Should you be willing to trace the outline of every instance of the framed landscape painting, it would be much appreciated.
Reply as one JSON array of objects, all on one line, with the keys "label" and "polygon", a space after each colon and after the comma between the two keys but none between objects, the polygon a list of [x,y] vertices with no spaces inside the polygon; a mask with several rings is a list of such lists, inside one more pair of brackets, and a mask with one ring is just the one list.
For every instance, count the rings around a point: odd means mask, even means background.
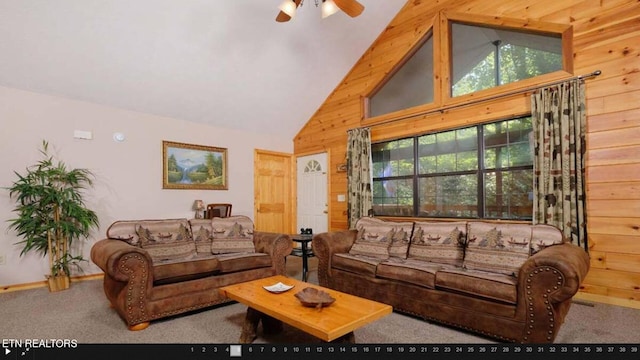
[{"label": "framed landscape painting", "polygon": [[197,189],[228,190],[227,175],[227,149],[223,148],[189,144],[167,141],[163,141],[163,189]]}]

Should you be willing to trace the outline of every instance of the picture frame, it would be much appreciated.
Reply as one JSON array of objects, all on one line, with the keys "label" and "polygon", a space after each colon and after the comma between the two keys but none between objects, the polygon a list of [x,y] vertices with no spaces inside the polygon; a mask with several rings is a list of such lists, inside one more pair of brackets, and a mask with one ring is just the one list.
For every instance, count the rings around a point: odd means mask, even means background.
[{"label": "picture frame", "polygon": [[163,189],[189,189],[212,190],[228,190],[227,161],[227,149],[219,147],[190,144],[163,140],[162,144],[163,148],[163,178],[162,185]]}]

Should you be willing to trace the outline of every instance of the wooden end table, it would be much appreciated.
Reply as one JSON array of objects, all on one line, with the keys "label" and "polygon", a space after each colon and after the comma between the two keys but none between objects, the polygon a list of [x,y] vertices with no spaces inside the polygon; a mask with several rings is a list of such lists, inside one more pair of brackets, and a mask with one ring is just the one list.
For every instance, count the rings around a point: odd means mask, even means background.
[{"label": "wooden end table", "polygon": [[[248,306],[247,312],[240,339],[240,343],[251,343],[256,337],[256,331],[258,324],[262,321],[263,331],[272,333],[282,330],[282,322],[290,325],[314,336],[326,342],[355,342],[354,330],[392,313],[392,307],[388,305],[282,276],[278,275],[223,287],[218,290],[225,296]],[[303,306],[294,294],[307,287],[312,287],[326,292],[336,299],[330,306],[319,309]],[[279,282],[288,285],[295,285],[292,289],[282,293],[272,293],[263,288]]]},{"label": "wooden end table", "polygon": [[302,244],[300,249],[294,248],[291,253],[291,255],[296,256],[300,256],[302,259],[302,281],[306,282],[308,278],[308,258],[314,256],[313,252],[309,247],[309,243],[312,241],[313,235],[309,234],[296,234],[291,236],[292,241]]}]

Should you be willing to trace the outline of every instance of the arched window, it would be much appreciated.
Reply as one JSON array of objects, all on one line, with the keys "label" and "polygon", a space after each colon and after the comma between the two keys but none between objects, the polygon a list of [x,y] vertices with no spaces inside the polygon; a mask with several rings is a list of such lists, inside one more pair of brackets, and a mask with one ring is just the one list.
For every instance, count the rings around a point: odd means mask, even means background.
[{"label": "arched window", "polygon": [[318,172],[322,172],[322,166],[318,161],[314,160],[310,160],[305,166],[304,171],[304,173],[311,173]]}]

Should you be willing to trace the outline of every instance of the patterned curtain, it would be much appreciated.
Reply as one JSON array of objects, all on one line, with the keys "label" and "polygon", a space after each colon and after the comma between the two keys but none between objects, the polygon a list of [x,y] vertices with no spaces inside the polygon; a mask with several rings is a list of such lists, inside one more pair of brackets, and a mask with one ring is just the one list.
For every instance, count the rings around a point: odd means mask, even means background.
[{"label": "patterned curtain", "polygon": [[557,85],[537,90],[532,96],[532,117],[534,137],[534,190],[533,224],[549,224],[558,227],[571,242],[587,249],[585,214],[585,154],[586,118],[584,80],[577,79]]},{"label": "patterned curtain", "polygon": [[360,218],[369,214],[369,210],[372,209],[371,160],[371,137],[369,128],[362,128],[358,129],[348,130],[347,159],[348,202],[348,220],[349,228],[355,225],[356,221]]}]

